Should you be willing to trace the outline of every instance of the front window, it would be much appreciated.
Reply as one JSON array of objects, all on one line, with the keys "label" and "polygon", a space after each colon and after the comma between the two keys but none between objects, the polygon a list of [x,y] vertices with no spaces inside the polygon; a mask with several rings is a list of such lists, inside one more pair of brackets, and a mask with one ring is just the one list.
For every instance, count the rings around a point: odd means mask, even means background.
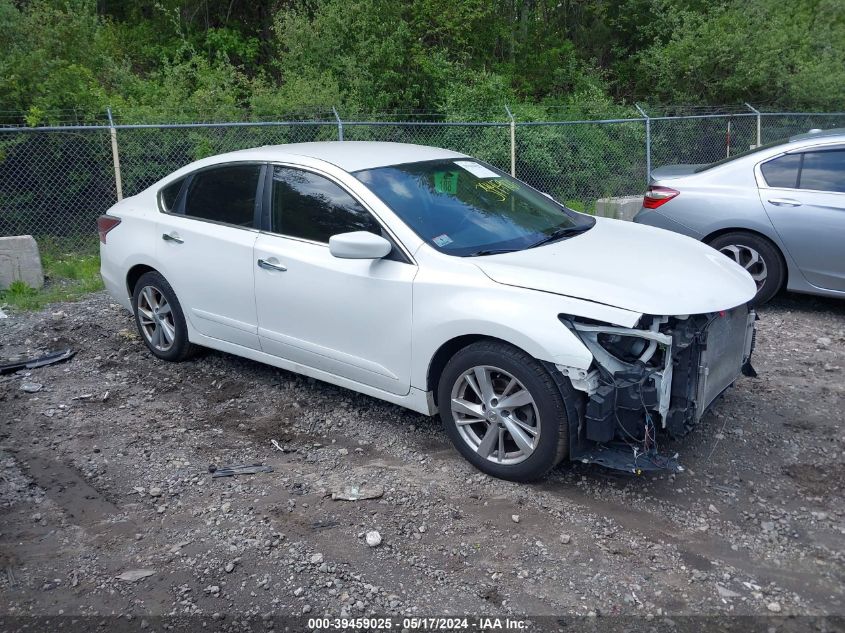
[{"label": "front window", "polygon": [[273,192],[271,222],[273,232],[323,243],[328,243],[331,236],[352,231],[366,231],[381,235],[381,227],[369,212],[349,194],[338,185],[324,177],[304,170],[280,166],[275,166],[273,173]]},{"label": "front window", "polygon": [[569,230],[573,234],[591,227],[596,220],[570,210],[508,175],[470,159],[429,161],[377,168],[355,172],[355,176],[370,189],[427,243],[444,253],[460,256],[480,255],[503,251],[522,250],[566,235]]}]

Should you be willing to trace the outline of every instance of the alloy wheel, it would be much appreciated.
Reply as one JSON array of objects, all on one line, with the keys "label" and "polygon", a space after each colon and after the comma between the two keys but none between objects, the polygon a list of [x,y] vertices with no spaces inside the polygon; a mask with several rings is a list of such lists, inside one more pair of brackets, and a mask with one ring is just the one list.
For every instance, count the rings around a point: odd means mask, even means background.
[{"label": "alloy wheel", "polygon": [[496,367],[486,365],[473,367],[465,372],[456,380],[451,393],[451,413],[460,436],[472,450],[482,457],[496,464],[517,464],[529,458],[538,445],[541,429],[538,408],[532,395],[519,380],[509,373]]},{"label": "alloy wheel", "polygon": [[143,333],[148,343],[158,351],[167,352],[173,346],[176,335],[176,328],[170,304],[160,290],[154,286],[144,286],[138,296],[137,307],[138,319]]},{"label": "alloy wheel", "polygon": [[746,245],[738,244],[730,244],[721,248],[720,252],[734,260],[738,264],[747,270],[756,284],[758,290],[764,285],[768,275],[767,267],[764,259],[756,250]]}]

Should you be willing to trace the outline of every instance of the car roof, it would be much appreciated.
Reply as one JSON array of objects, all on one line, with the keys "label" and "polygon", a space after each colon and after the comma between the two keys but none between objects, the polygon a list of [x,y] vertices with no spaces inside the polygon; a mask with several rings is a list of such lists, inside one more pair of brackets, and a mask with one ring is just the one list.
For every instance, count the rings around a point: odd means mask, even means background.
[{"label": "car roof", "polygon": [[441,148],[402,143],[367,141],[326,141],[264,146],[252,149],[238,151],[216,157],[220,159],[241,158],[248,153],[251,159],[258,159],[270,161],[284,161],[294,157],[306,157],[327,162],[349,172],[386,166],[439,159],[466,158],[464,154]]},{"label": "car roof", "polygon": [[841,136],[845,137],[845,128],[833,128],[831,129],[811,131],[793,136],[789,138],[789,142],[801,141],[819,139],[826,139],[833,137]]}]

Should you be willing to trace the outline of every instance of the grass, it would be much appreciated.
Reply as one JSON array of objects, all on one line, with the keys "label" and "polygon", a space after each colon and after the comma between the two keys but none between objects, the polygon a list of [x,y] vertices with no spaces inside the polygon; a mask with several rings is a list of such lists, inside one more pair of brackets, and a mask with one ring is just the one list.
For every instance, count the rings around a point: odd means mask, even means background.
[{"label": "grass", "polygon": [[90,247],[70,249],[60,243],[46,241],[39,243],[45,277],[45,285],[39,289],[32,288],[19,281],[13,282],[8,289],[0,291],[0,307],[21,310],[38,310],[51,303],[79,300],[87,294],[103,289],[103,284],[99,272],[100,264],[99,255]]},{"label": "grass", "polygon": [[569,208],[579,212],[584,213],[591,215],[595,215],[595,204],[594,202],[587,204],[582,201],[578,200],[567,200],[563,203]]}]

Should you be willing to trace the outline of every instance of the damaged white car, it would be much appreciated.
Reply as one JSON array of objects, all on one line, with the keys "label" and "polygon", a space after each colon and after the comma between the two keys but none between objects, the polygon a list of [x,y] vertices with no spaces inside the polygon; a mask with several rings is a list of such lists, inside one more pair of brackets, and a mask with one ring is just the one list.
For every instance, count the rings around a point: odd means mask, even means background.
[{"label": "damaged white car", "polygon": [[196,344],[235,354],[342,386],[430,415],[439,414],[454,445],[473,465],[497,478],[535,480],[566,458],[634,471],[679,467],[676,460],[658,451],[662,437],[684,435],[719,395],[750,367],[755,315],[745,306],[757,290],[748,272],[716,251],[692,239],[657,229],[579,214],[483,162],[445,149],[390,143],[327,142],[264,147],[212,157],[193,163],[112,207],[99,221],[103,278],[111,294],[135,314],[139,332],[153,354],[170,362],[187,358]]}]

